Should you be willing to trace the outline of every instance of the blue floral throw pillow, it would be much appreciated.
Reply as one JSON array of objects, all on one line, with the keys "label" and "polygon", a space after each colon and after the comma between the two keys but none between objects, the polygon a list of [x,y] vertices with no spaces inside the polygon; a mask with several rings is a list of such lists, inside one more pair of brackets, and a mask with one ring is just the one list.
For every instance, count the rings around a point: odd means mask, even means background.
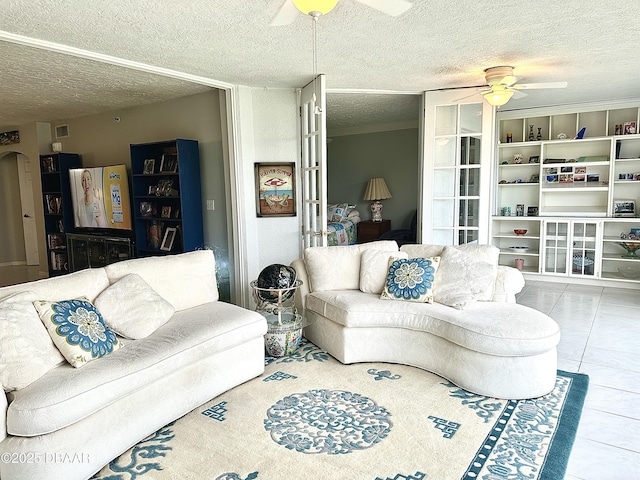
[{"label": "blue floral throw pillow", "polygon": [[388,272],[384,289],[380,298],[425,303],[433,303],[433,284],[440,261],[440,257],[431,257],[427,258],[399,259],[390,259]]},{"label": "blue floral throw pillow", "polygon": [[57,348],[71,365],[78,368],[84,365],[88,362],[106,355],[118,349],[122,346],[114,332],[107,327],[100,313],[92,303],[85,296],[81,298],[57,302],[47,301],[35,301],[34,305],[43,323]]}]

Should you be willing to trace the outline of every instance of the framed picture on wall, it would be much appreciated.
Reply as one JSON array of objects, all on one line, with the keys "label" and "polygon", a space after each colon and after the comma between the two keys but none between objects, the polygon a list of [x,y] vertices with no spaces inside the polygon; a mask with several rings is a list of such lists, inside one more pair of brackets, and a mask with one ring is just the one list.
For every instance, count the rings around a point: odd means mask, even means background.
[{"label": "framed picture on wall", "polygon": [[295,216],[296,212],[295,183],[295,162],[290,162],[286,163],[255,163],[256,203],[257,217],[272,217]]}]

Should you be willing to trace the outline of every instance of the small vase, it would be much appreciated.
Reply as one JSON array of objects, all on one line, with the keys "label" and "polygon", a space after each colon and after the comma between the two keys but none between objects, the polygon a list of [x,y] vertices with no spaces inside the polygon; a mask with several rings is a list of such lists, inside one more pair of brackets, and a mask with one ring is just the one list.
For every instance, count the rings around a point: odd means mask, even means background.
[{"label": "small vase", "polygon": [[535,139],[533,129],[534,129],[534,125],[529,125],[529,130],[528,139],[529,141],[533,141]]},{"label": "small vase", "polygon": [[537,136],[537,140],[542,140],[541,127],[539,127],[538,130]]}]

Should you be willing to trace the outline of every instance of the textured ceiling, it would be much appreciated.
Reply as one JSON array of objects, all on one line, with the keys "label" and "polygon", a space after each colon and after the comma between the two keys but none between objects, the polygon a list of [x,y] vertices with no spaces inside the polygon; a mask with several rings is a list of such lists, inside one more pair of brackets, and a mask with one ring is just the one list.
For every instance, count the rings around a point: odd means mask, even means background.
[{"label": "textured ceiling", "polygon": [[[495,65],[514,65],[516,74],[525,82],[569,81],[567,89],[529,91],[526,97],[509,102],[509,108],[640,97],[637,69],[640,53],[636,42],[640,29],[636,2],[610,1],[504,0],[498,4],[477,1],[415,0],[413,8],[399,17],[389,17],[354,0],[340,0],[335,10],[318,20],[318,71],[326,74],[328,89],[409,92],[483,84],[483,69]],[[166,0],[4,0],[0,13],[0,39],[9,40],[13,34],[207,78],[222,83],[266,87],[299,87],[311,79],[311,19],[301,15],[292,24],[276,27],[269,25],[284,0],[193,0],[178,2]],[[64,118],[165,100],[203,91],[210,87],[0,40],[3,67],[0,71],[0,126]],[[395,118],[416,110],[416,97],[368,95],[369,104],[382,103],[378,110],[353,94],[330,94],[328,109],[330,122],[346,126],[376,118],[380,110]],[[356,116],[358,106],[368,114]]]}]

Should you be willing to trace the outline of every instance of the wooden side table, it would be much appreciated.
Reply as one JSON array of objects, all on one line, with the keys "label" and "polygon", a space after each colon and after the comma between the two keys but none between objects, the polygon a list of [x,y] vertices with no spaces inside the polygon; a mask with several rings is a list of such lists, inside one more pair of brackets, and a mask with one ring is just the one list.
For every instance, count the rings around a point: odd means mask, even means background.
[{"label": "wooden side table", "polygon": [[380,222],[376,222],[369,220],[366,221],[361,221],[357,224],[358,228],[358,232],[357,243],[364,243],[376,240],[384,233],[391,230],[391,220],[383,220]]}]

